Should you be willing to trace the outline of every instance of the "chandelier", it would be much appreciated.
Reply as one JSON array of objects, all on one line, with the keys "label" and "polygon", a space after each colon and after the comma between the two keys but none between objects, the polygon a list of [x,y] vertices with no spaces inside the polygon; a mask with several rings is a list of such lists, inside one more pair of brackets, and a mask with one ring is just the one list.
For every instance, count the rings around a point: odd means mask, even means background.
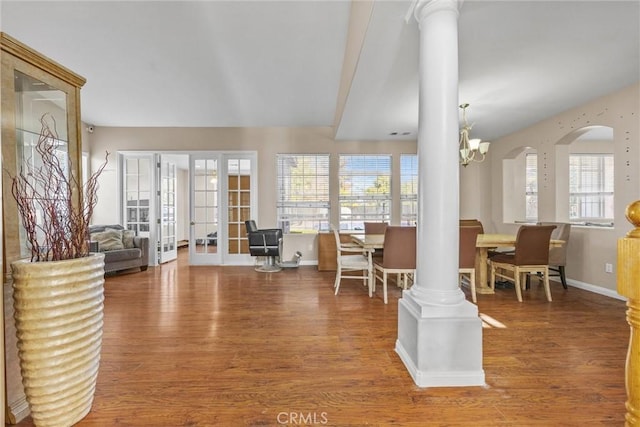
[{"label": "chandelier", "polygon": [[484,161],[486,153],[488,152],[490,142],[484,142],[480,139],[469,139],[469,133],[472,127],[467,124],[466,115],[466,109],[469,105],[467,102],[459,106],[463,111],[463,126],[460,132],[459,148],[460,156],[460,163],[465,167],[472,161],[480,162]]}]

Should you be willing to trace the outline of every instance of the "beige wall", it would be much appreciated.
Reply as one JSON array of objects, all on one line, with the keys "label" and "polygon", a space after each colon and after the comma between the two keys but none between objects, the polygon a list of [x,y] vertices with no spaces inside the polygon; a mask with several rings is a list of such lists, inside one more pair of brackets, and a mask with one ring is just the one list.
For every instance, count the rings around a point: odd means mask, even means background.
[{"label": "beige wall", "polygon": [[[539,179],[539,220],[554,221],[562,210],[556,202],[556,177],[564,173],[562,165],[556,165],[556,152],[562,152],[557,143],[582,127],[596,125],[611,126],[614,130],[613,147],[616,167],[615,188],[615,225],[614,229],[573,228],[569,244],[568,277],[572,284],[611,294],[615,294],[616,243],[631,228],[624,216],[625,205],[640,198],[639,85],[634,85],[626,89],[600,98],[493,142],[487,160],[482,163],[473,163],[461,170],[460,217],[482,219],[488,232],[516,232],[518,224],[503,221],[503,159],[513,158],[513,152],[528,147],[535,149],[540,157],[539,168],[544,175]],[[259,187],[258,223],[269,227],[276,223],[275,199],[276,195],[276,178],[275,155],[279,153],[384,153],[394,155],[394,174],[392,184],[395,191],[399,186],[398,165],[400,153],[416,153],[416,142],[360,141],[334,141],[331,127],[315,128],[96,128],[92,134],[83,134],[90,149],[93,169],[99,164],[106,150],[112,152],[138,150],[169,151],[212,150],[245,150],[258,152]],[[114,155],[100,180],[99,202],[93,221],[105,223],[119,221],[119,210],[112,208],[119,205],[116,162]],[[298,249],[303,253],[303,261],[317,261],[315,237],[310,236],[289,236],[285,242],[285,259]],[[399,204],[396,199],[392,214],[394,223],[399,217]],[[614,274],[604,273],[604,263],[613,263]],[[337,206],[337,191],[332,191],[332,206]],[[337,209],[332,209],[332,221],[337,221]],[[337,176],[333,175],[332,187],[337,189]],[[337,154],[332,159],[332,167],[337,167]]]},{"label": "beige wall", "polygon": [[[640,86],[636,84],[618,92],[610,94],[555,116],[493,142],[489,154],[489,160],[484,163],[471,166],[461,172],[461,211],[482,219],[488,231],[501,232],[515,232],[519,225],[503,221],[503,203],[511,203],[515,201],[504,200],[503,185],[509,185],[513,177],[503,177],[503,159],[513,158],[513,153],[527,146],[536,150],[538,154],[539,184],[539,221],[563,220],[557,217],[567,210],[559,206],[565,200],[556,200],[556,175],[561,182],[567,173],[568,165],[556,164],[556,157],[564,150],[558,145],[578,135],[578,130],[587,126],[599,125],[612,127],[614,131],[613,149],[615,168],[615,225],[613,229],[603,229],[584,227],[573,227],[568,249],[567,275],[571,284],[614,296],[616,287],[616,254],[617,240],[628,232],[631,228],[624,215],[627,204],[640,199]],[[614,273],[604,273],[604,263],[613,263]],[[467,199],[479,203],[474,212]]]},{"label": "beige wall", "polygon": [[[338,166],[338,153],[389,154],[393,156],[394,174],[391,179],[394,190],[399,191],[399,154],[416,154],[416,141],[334,141],[331,127],[312,128],[123,128],[95,127],[94,132],[86,135],[90,149],[92,169],[96,169],[103,159],[105,150],[111,152],[111,160],[100,179],[99,199],[93,219],[93,223],[112,223],[120,221],[119,208],[117,163],[115,154],[119,151],[181,152],[190,151],[237,151],[242,150],[258,152],[258,224],[264,228],[276,225],[276,153],[332,153],[331,164],[334,171]],[[315,235],[292,236],[285,236],[284,258],[289,259],[297,249],[303,253],[303,262],[315,262],[317,258]],[[395,196],[392,214],[393,222],[399,222],[400,209],[399,196]],[[337,173],[332,176],[332,206],[337,206]],[[338,222],[338,210],[332,208],[332,222]]]}]

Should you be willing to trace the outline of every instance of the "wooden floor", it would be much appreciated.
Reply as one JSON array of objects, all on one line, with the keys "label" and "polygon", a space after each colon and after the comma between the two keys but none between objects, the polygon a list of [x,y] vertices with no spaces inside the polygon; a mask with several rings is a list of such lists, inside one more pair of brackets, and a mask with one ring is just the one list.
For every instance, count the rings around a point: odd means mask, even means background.
[{"label": "wooden floor", "polygon": [[[312,266],[272,273],[257,273],[250,267],[193,267],[174,262],[150,270],[107,278],[105,285],[105,328],[101,366],[93,410],[78,426],[245,426],[310,425],[349,426],[620,426],[624,425],[624,369],[629,329],[625,319],[625,302],[552,283],[553,303],[547,303],[541,286],[535,280],[531,290],[525,292],[523,304],[517,302],[514,290],[497,290],[497,295],[478,295],[478,307],[488,324],[483,331],[485,387],[417,388],[394,350],[397,333],[397,301],[401,293],[394,285],[386,307],[379,295],[370,300],[360,282],[343,282],[339,296],[333,296],[334,272],[319,272]],[[18,425],[32,426],[30,418]]]}]

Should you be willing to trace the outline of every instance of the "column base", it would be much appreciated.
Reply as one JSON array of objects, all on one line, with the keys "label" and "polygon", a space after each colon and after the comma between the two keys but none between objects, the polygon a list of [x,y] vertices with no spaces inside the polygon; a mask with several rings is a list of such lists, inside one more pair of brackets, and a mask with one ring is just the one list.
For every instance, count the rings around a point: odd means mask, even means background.
[{"label": "column base", "polygon": [[399,301],[398,324],[398,337],[395,350],[405,365],[414,381],[420,387],[481,386],[485,386],[485,376],[482,367],[482,323],[478,315],[476,306],[465,300],[460,304],[450,306],[430,305],[415,299],[409,291],[405,291]]}]

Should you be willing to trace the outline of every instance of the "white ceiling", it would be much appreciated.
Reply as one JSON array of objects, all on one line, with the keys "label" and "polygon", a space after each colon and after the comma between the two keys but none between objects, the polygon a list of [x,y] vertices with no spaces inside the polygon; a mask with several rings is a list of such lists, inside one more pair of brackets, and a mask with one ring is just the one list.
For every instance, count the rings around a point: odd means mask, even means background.
[{"label": "white ceiling", "polygon": [[[148,1],[126,2],[88,1],[4,1],[0,2],[0,29],[88,79],[82,91],[82,120],[96,126],[177,126],[194,127],[333,126],[348,32],[351,2],[339,0],[311,1]],[[466,112],[475,137],[492,140],[597,97],[637,82],[640,78],[640,0],[614,1],[465,1],[459,17],[460,101],[472,104]],[[337,133],[337,139],[415,139],[418,116],[418,29],[415,20],[404,21],[412,1],[376,1]]]}]

